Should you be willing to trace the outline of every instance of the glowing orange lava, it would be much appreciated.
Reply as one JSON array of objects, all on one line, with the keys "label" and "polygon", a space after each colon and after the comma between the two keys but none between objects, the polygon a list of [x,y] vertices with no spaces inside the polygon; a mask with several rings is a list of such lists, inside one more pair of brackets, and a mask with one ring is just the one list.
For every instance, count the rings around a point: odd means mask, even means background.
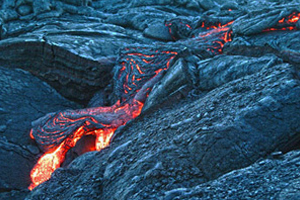
[{"label": "glowing orange lava", "polygon": [[300,13],[295,13],[294,11],[292,14],[285,18],[283,18],[278,21],[278,25],[275,27],[270,28],[263,30],[263,32],[274,31],[292,30],[297,30],[296,23],[299,21],[300,17]]},{"label": "glowing orange lava", "polygon": [[[30,131],[30,137],[35,140],[47,150],[39,159],[37,163],[32,170],[30,175],[32,182],[29,188],[31,190],[40,184],[50,179],[52,173],[62,164],[69,149],[73,148],[79,139],[86,135],[92,134],[96,136],[95,145],[95,149],[99,151],[108,146],[111,138],[117,128],[125,124],[130,120],[135,118],[140,115],[144,104],[144,100],[148,95],[153,85],[147,83],[154,79],[162,71],[168,69],[171,61],[177,54],[177,52],[162,51],[161,54],[170,55],[164,63],[162,68],[158,71],[152,68],[153,77],[149,79],[149,76],[142,76],[145,74],[144,69],[138,62],[133,59],[135,57],[142,57],[141,62],[149,65],[150,62],[155,65],[161,64],[161,62],[155,60],[157,56],[138,53],[127,53],[126,56],[131,58],[121,63],[122,67],[119,71],[119,79],[123,73],[126,73],[123,85],[124,88],[123,93],[125,94],[132,93],[132,98],[130,97],[122,103],[118,101],[113,106],[107,107],[100,107],[69,111],[60,112],[56,114],[48,114],[40,126],[38,125]],[[144,84],[148,87],[143,87],[139,84],[135,81],[139,82],[143,80],[147,82]],[[71,129],[75,129],[73,133],[65,133]],[[55,144],[48,145],[49,141]],[[57,142],[60,145],[56,146]],[[140,85],[141,88],[136,86]]]},{"label": "glowing orange lava", "polygon": [[[99,151],[108,146],[111,138],[118,127],[126,124],[126,122],[137,117],[141,112],[142,108],[144,104],[134,99],[132,103],[128,103],[122,106],[114,106],[106,108],[97,108],[105,112],[115,114],[119,117],[111,123],[107,128],[99,129],[95,130],[91,132],[87,131],[83,125],[74,133],[67,138],[56,148],[54,150],[52,149],[40,157],[37,163],[32,170],[30,175],[32,182],[29,188],[31,190],[40,184],[50,179],[52,173],[58,168],[64,160],[66,154],[68,150],[76,145],[77,141],[85,135],[89,134],[93,134],[96,136],[95,147]],[[112,107],[115,110],[111,110]],[[89,125],[88,123],[84,125]],[[119,103],[116,104],[119,105]]]}]

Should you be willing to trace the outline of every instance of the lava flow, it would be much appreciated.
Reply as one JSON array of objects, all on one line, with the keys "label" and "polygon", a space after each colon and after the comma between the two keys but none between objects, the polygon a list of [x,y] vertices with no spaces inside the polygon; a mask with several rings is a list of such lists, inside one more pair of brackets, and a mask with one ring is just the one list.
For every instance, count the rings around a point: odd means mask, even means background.
[{"label": "lava flow", "polygon": [[[30,133],[31,138],[36,140],[39,145],[45,152],[40,158],[34,167],[31,172],[31,178],[32,182],[29,188],[31,190],[38,185],[49,179],[51,175],[62,163],[68,150],[76,145],[77,141],[85,135],[92,134],[96,136],[95,146],[96,150],[100,150],[109,145],[110,139],[117,128],[125,124],[130,120],[135,118],[140,114],[145,101],[154,84],[162,77],[162,73],[169,68],[171,62],[178,53],[174,51],[162,51],[147,49],[151,54],[139,53],[139,49],[128,49],[120,59],[121,66],[118,71],[115,86],[117,95],[121,98],[112,107],[102,107],[90,108],[79,110],[69,110],[57,113],[51,113],[33,122],[33,128]],[[146,51],[142,47],[140,51]],[[163,57],[156,56],[163,55]],[[122,85],[120,88],[117,86]]]},{"label": "lava flow", "polygon": [[[172,62],[179,52],[179,50],[164,50],[165,46],[147,47],[133,47],[127,48],[121,51],[119,61],[120,65],[116,67],[116,72],[114,76],[114,95],[119,99],[112,107],[102,107],[90,108],[79,110],[68,110],[63,112],[51,113],[33,122],[33,128],[30,133],[31,138],[36,140],[38,144],[45,153],[40,158],[34,167],[31,172],[31,176],[32,184],[28,187],[31,190],[38,185],[49,179],[51,175],[62,163],[68,150],[75,146],[77,141],[84,136],[92,134],[96,136],[96,140],[95,149],[100,150],[109,145],[110,139],[117,128],[123,125],[140,114],[146,99],[153,86],[162,78],[163,72],[169,68]],[[232,40],[232,31],[230,31],[230,25],[234,22],[230,22],[224,25],[219,24],[205,27],[204,21],[199,29],[204,30],[195,37],[177,42],[178,46],[184,47],[188,44],[200,49],[204,49],[214,55],[222,53],[222,49],[224,44]],[[296,30],[295,24],[299,20],[300,14],[293,13],[289,16],[280,20],[276,27],[264,31],[281,30]],[[177,28],[181,26],[188,30],[193,31],[191,26],[186,23],[179,23],[180,26],[174,26],[170,23],[166,25],[169,26],[170,34],[175,33],[171,27]],[[171,35],[174,40],[180,37],[177,35]]]},{"label": "lava flow", "polygon": [[300,13],[293,12],[293,13],[286,17],[285,17],[278,21],[278,22],[276,26],[277,27],[273,27],[268,29],[263,30],[263,32],[273,31],[284,30],[297,30],[296,24],[300,18]]}]

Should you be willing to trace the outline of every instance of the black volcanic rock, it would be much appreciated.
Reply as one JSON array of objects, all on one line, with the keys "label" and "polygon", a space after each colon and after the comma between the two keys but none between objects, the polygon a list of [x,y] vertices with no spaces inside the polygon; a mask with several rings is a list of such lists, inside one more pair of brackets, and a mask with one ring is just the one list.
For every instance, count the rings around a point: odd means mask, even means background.
[{"label": "black volcanic rock", "polygon": [[196,76],[195,85],[200,89],[204,91],[208,91],[218,87],[224,84],[242,77],[253,74],[260,71],[264,68],[274,67],[274,65],[282,63],[282,60],[277,57],[273,55],[269,55],[258,57],[260,58],[236,55],[232,56],[225,55],[221,55],[213,58],[200,61],[196,64],[196,70],[193,70],[197,73],[193,76]]},{"label": "black volcanic rock", "polygon": [[[134,43],[145,44],[153,43],[158,40],[167,41],[173,40],[165,23],[177,19],[190,21],[192,26],[199,27],[202,22],[212,24],[220,22],[223,24],[239,18],[233,25],[233,30],[235,34],[247,35],[260,32],[263,28],[269,28],[277,22],[279,18],[297,10],[296,1],[292,3],[267,1],[244,2],[238,1],[172,1],[168,0],[158,1],[134,1],[126,0],[122,1],[116,0],[111,1],[69,0],[56,0],[18,1],[4,0],[0,14],[0,39],[0,49],[2,53],[0,60],[0,65],[25,69],[47,82],[65,97],[86,105],[96,91],[107,86],[111,77],[110,72],[115,64],[116,53],[118,49]],[[186,30],[178,30],[174,34],[184,38],[189,30],[185,25],[179,23],[175,26],[184,26]],[[274,8],[271,14],[267,12],[270,7]],[[258,3],[261,7],[260,11],[256,10]]]},{"label": "black volcanic rock", "polygon": [[300,44],[299,40],[297,39],[300,35],[299,31],[279,31],[275,32],[271,32],[262,34],[257,34],[250,37],[235,37],[231,43],[223,50],[227,54],[251,56],[260,57],[269,54],[274,54],[278,57],[282,58],[286,62],[292,63],[299,68],[300,58],[299,54]]},{"label": "black volcanic rock", "polygon": [[[111,69],[115,62],[115,57],[101,57],[94,60],[75,55],[64,49],[61,45],[57,45],[53,42],[32,38],[21,38],[19,37],[14,39],[8,39],[0,41],[0,48],[2,53],[0,57],[0,61],[3,66],[14,68],[21,68],[29,71],[36,76],[45,81],[66,97],[81,103],[84,103],[91,98],[94,92],[108,84]],[[90,42],[95,42],[91,40]]]},{"label": "black volcanic rock", "polygon": [[[117,133],[110,147],[98,153],[85,154],[72,162],[68,169],[61,169],[54,173],[53,177],[47,182],[34,189],[27,199],[47,198],[58,199],[65,198],[70,199],[74,198],[83,199],[87,198],[96,199],[100,196],[105,199],[156,199],[170,194],[166,191],[171,191],[180,188],[189,188],[219,177],[233,170],[245,167],[268,155],[272,152],[280,150],[286,151],[286,145],[290,141],[298,139],[300,117],[299,108],[300,82],[295,68],[287,64],[283,64],[264,68],[259,72],[230,82],[211,91],[198,100],[187,102],[182,102],[180,106],[165,108],[149,114],[139,117]],[[53,193],[56,189],[60,191]],[[74,189],[66,189],[70,187]]]},{"label": "black volcanic rock", "polygon": [[299,171],[300,159],[300,152],[298,150],[287,153],[278,159],[270,158],[256,162],[256,163],[246,168],[236,170],[224,175],[217,179],[191,188],[180,188],[169,191],[167,191],[163,199],[193,199],[197,200],[212,199],[279,199],[277,200],[295,199],[295,200],[300,198],[300,191],[299,187],[300,181]]},{"label": "black volcanic rock", "polygon": [[29,174],[36,161],[36,157],[40,152],[33,140],[29,138],[29,133],[32,121],[50,112],[61,110],[78,108],[79,106],[74,103],[68,101],[62,97],[51,87],[29,73],[20,69],[11,69],[0,67],[0,85],[1,89],[0,98],[0,167],[0,191],[8,191],[16,189],[18,190],[27,188],[31,182],[29,176]]},{"label": "black volcanic rock", "polygon": [[0,142],[0,159],[1,161],[0,165],[1,169],[0,178],[0,190],[3,191],[19,190],[27,188],[31,182],[29,174],[34,165],[35,159],[35,154],[25,147],[18,145],[12,143],[1,137]]},{"label": "black volcanic rock", "polygon": [[18,199],[25,199],[27,194],[29,193],[29,190],[20,190],[22,191],[12,190],[14,191],[6,192],[1,192],[0,194],[0,198],[3,199],[13,199],[11,200]]},{"label": "black volcanic rock", "polygon": [[283,62],[280,58],[270,54],[259,58],[235,55],[231,56],[225,55],[216,56],[213,58],[204,60],[194,59],[194,61],[189,57],[184,58],[177,61],[166,74],[160,82],[156,84],[146,101],[143,109],[146,110],[156,105],[158,105],[166,101],[179,99],[187,95],[191,90],[195,89],[203,91],[209,91],[222,85],[229,82],[245,76],[253,74],[260,71],[264,68],[272,67]]},{"label": "black volcanic rock", "polygon": [[234,22],[232,28],[234,33],[238,35],[251,35],[260,33],[264,30],[268,28],[275,27],[279,20],[283,18],[288,16],[294,12],[297,12],[297,4],[289,4],[284,6],[277,6],[270,8],[261,9],[257,11],[253,11],[253,13],[250,13],[240,18]]},{"label": "black volcanic rock", "polygon": [[68,19],[67,18],[59,22],[58,20],[53,26],[53,22],[46,20],[42,20],[30,23],[19,21],[9,25],[7,28],[7,35],[11,29],[17,37],[10,37],[0,42],[1,55],[0,60],[3,66],[26,69],[40,78],[45,81],[66,97],[81,103],[86,103],[99,88],[107,86],[111,77],[110,72],[115,64],[116,57],[115,53],[120,47],[128,42],[135,42],[137,41],[124,34],[125,29],[111,25],[98,23],[98,21],[81,18],[76,19],[85,24],[84,26],[70,21],[77,20],[72,18]]},{"label": "black volcanic rock", "polygon": [[[105,22],[111,15],[103,13],[88,6],[90,1],[42,1],[31,3],[20,1],[16,4],[6,1],[0,12],[0,22],[1,26],[0,39],[1,37],[0,46],[1,51],[0,62],[2,66],[25,69],[41,79],[45,81],[67,98],[86,105],[96,91],[107,86],[112,77],[110,73],[115,64],[118,49],[132,43],[149,43],[154,41],[145,37],[142,32],[126,29],[124,27]],[[133,23],[137,26],[141,26],[138,15]],[[132,15],[137,15],[138,11],[132,11]],[[163,16],[163,13],[158,16],[152,16],[155,18]],[[162,37],[169,37],[166,32]],[[142,17],[149,18],[149,14]],[[82,5],[82,7],[76,7],[76,5]],[[163,18],[159,20],[163,23]]]},{"label": "black volcanic rock", "polygon": [[[299,150],[288,152],[300,148],[300,39],[300,20],[293,24],[278,24],[281,19],[299,12],[299,0],[288,1],[284,0],[146,0],[0,0],[0,199],[248,199],[299,199]],[[112,83],[118,78],[126,79],[126,74],[121,77],[115,76],[128,57],[122,57],[126,52],[139,53],[139,60],[144,59],[140,54],[154,52],[157,63],[166,62],[160,51],[177,51],[176,57],[162,79],[155,85],[146,102],[142,114],[117,130],[108,148],[79,155],[91,149],[95,139],[92,135],[83,138],[67,153],[67,157],[61,168],[54,172],[51,179],[37,187],[30,193],[26,188],[29,183],[29,173],[41,152],[29,136],[32,121],[49,113],[81,107],[65,98],[90,107],[112,105],[123,91],[123,86]],[[228,37],[224,46],[222,35],[217,32],[221,26]],[[153,66],[153,61],[146,60],[147,66]],[[223,26],[228,23],[233,25]]]},{"label": "black volcanic rock", "polygon": [[0,106],[0,116],[1,114],[0,123],[2,128],[0,130],[1,135],[7,138],[10,142],[21,145],[28,145],[32,144],[31,140],[29,137],[29,133],[32,121],[50,112],[61,110],[79,108],[79,106],[74,103],[68,101],[62,97],[51,87],[29,73],[20,69],[9,69],[1,67],[0,70],[0,87],[2,88],[0,96],[1,105]]}]

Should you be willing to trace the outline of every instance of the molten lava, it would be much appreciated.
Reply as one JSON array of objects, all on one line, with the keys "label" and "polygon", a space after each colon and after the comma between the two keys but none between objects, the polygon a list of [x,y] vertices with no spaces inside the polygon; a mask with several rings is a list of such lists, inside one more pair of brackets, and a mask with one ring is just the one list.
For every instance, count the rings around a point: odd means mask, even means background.
[{"label": "molten lava", "polygon": [[[163,75],[163,72],[169,68],[171,63],[178,54],[178,50],[163,50],[163,45],[155,49],[147,47],[139,47],[125,48],[121,53],[119,60],[120,66],[116,66],[117,70],[114,77],[114,93],[119,99],[113,106],[107,107],[100,107],[77,110],[68,110],[63,112],[51,113],[33,122],[33,127],[30,133],[30,137],[36,140],[45,153],[41,156],[31,172],[31,177],[32,183],[29,187],[30,190],[49,179],[54,171],[61,165],[65,158],[67,151],[75,146],[78,140],[86,135],[96,135],[95,149],[99,151],[108,146],[111,138],[117,128],[140,115],[145,101],[155,83],[159,81]],[[229,28],[233,21],[223,25],[219,24],[207,26],[202,22],[200,29],[204,30],[195,37],[184,40],[177,43],[181,48],[187,45],[192,45],[197,49],[203,48],[207,51],[216,55],[222,53],[222,49],[224,44],[232,40],[232,32]],[[263,31],[282,30],[295,30],[300,14],[292,13],[291,15],[278,21],[278,26]],[[172,22],[165,24],[169,29],[171,35],[174,40],[178,39],[172,28],[176,28],[180,27],[192,32],[193,27],[186,23],[179,22],[179,25],[174,26]]]},{"label": "molten lava", "polygon": [[297,30],[296,24],[300,18],[300,13],[293,12],[292,14],[286,17],[279,20],[276,26],[268,29],[263,30],[263,32],[273,31],[284,30]]},{"label": "molten lava", "polygon": [[[174,51],[154,51],[152,55],[137,53],[125,53],[123,59],[126,61],[121,61],[121,67],[118,72],[117,78],[117,82],[122,84],[122,91],[116,91],[122,94],[121,96],[122,104],[120,100],[114,105],[110,107],[97,107],[71,111],[69,110],[57,113],[51,113],[33,123],[34,127],[30,132],[30,137],[35,139],[45,152],[40,158],[34,167],[31,172],[31,177],[32,183],[29,187],[30,190],[49,179],[51,175],[62,163],[68,150],[75,146],[78,140],[84,136],[92,134],[96,136],[95,147],[98,151],[108,146],[111,138],[117,128],[125,124],[130,120],[136,118],[141,112],[144,102],[155,83],[162,77],[160,74],[169,68],[171,62],[178,53]],[[158,55],[165,55],[164,60],[157,59]],[[126,51],[131,51],[131,48]]]}]

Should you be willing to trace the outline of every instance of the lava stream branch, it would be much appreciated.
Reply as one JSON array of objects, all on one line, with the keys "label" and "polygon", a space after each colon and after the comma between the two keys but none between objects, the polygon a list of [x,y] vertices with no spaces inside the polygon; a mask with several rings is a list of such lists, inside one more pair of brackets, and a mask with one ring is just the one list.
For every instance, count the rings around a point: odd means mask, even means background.
[{"label": "lava stream branch", "polygon": [[[109,145],[110,139],[117,128],[125,124],[130,120],[135,118],[140,114],[146,99],[154,84],[158,82],[162,76],[164,70],[169,68],[171,60],[175,58],[178,52],[160,52],[164,54],[170,54],[165,62],[152,61],[156,67],[152,68],[145,68],[143,64],[139,65],[140,60],[146,64],[150,64],[143,61],[151,57],[145,54],[142,59],[140,53],[130,54],[126,54],[127,65],[123,62],[122,66],[127,68],[120,68],[119,73],[127,78],[117,80],[121,80],[125,95],[130,84],[135,85],[135,90],[126,97],[123,97],[123,102],[117,101],[116,104],[110,107],[100,107],[75,110],[68,110],[63,112],[51,113],[33,122],[33,127],[30,133],[31,138],[35,139],[41,148],[45,152],[40,158],[34,167],[31,172],[31,176],[32,184],[28,187],[31,190],[38,185],[49,179],[51,175],[62,163],[68,150],[74,147],[79,139],[86,135],[96,135],[95,148],[99,151]],[[136,59],[135,57],[139,57],[140,59]],[[126,74],[121,72],[126,71]],[[146,76],[142,75],[149,74]]]},{"label": "lava stream branch", "polygon": [[[100,150],[107,146],[111,137],[116,129],[120,126],[126,124],[126,122],[138,116],[140,113],[144,104],[134,98],[131,102],[115,108],[112,112],[106,111],[107,112],[94,113],[87,116],[80,113],[80,110],[76,111],[71,114],[70,111],[66,112],[61,112],[54,115],[49,115],[45,124],[43,124],[32,129],[32,135],[46,152],[38,161],[31,173],[32,183],[28,189],[32,189],[39,184],[49,179],[54,170],[58,168],[63,161],[68,150],[76,145],[77,141],[85,135],[92,134],[96,135],[96,142],[95,146],[97,150]],[[58,129],[63,131],[54,131]]]}]

